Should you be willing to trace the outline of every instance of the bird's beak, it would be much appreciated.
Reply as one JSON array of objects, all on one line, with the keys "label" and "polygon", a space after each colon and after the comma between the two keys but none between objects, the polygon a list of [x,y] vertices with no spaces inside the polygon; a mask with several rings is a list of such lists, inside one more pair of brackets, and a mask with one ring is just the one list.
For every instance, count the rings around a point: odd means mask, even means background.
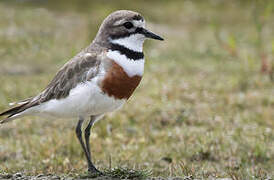
[{"label": "bird's beak", "polygon": [[148,38],[149,38],[163,41],[164,39],[158,35],[157,35],[154,33],[144,28],[142,28],[142,34],[146,35],[144,36]]}]

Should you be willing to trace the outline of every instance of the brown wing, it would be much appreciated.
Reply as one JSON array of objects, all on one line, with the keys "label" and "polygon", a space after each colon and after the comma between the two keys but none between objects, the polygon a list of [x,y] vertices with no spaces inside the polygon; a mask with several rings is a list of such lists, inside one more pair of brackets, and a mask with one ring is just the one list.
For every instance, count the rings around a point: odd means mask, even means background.
[{"label": "brown wing", "polygon": [[67,97],[69,94],[70,90],[77,86],[78,83],[84,82],[89,80],[93,78],[98,72],[98,67],[101,61],[97,59],[97,58],[96,54],[87,53],[85,55],[78,57],[77,56],[65,65],[56,75],[50,83],[46,88],[39,96],[37,100],[39,99],[39,104],[47,101],[53,99],[61,99]]},{"label": "brown wing", "polygon": [[64,98],[68,96],[70,92],[70,90],[77,86],[78,83],[85,82],[91,80],[98,72],[99,66],[101,62],[95,53],[81,53],[76,56],[67,63],[62,67],[42,93],[37,96],[26,101],[18,106],[12,108],[0,114],[1,117],[6,115],[10,118],[15,115],[31,107],[35,106],[52,99],[60,99]]}]

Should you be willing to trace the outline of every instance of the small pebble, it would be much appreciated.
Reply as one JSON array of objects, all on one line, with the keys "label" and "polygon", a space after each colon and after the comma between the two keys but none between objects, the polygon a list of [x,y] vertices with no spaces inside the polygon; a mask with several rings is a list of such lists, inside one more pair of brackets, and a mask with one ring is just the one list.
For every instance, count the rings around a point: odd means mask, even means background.
[{"label": "small pebble", "polygon": [[17,173],[12,176],[17,177],[22,177],[22,174],[18,172],[19,173]]}]

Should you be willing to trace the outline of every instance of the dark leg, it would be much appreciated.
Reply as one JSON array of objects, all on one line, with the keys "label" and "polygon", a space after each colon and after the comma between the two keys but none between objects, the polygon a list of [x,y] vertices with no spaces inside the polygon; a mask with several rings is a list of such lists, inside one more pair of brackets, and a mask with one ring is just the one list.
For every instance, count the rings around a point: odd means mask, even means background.
[{"label": "dark leg", "polygon": [[87,160],[88,166],[88,171],[94,173],[100,172],[94,167],[94,166],[91,161],[90,158],[90,156],[87,151],[84,143],[82,137],[82,129],[81,131],[82,124],[84,120],[80,118],[77,125],[76,130],[76,134],[78,139],[85,154]]},{"label": "dark leg", "polygon": [[89,173],[90,172],[94,172],[101,173],[98,169],[96,169],[94,165],[92,163],[91,159],[90,144],[89,140],[90,136],[90,132],[91,128],[92,127],[94,122],[96,118],[97,117],[91,116],[91,118],[88,125],[85,130],[85,136],[86,148],[89,159],[89,160],[91,163],[88,168]]}]

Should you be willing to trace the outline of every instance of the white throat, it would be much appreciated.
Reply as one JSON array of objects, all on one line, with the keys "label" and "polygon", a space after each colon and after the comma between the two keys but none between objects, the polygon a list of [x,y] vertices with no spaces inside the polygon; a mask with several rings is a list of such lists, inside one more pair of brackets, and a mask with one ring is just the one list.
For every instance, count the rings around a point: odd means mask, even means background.
[{"label": "white throat", "polygon": [[136,52],[142,52],[143,50],[143,45],[145,38],[145,36],[141,34],[133,34],[127,37],[116,39],[113,40],[112,38],[110,41],[111,43],[120,45],[125,47]]},{"label": "white throat", "polygon": [[[145,61],[144,58],[140,59],[131,59],[117,50],[109,50],[107,53],[107,57],[113,60],[119,65],[120,65],[127,74],[129,77],[138,76],[142,76],[144,72],[144,65]],[[110,39],[111,44],[117,44],[135,52],[142,53],[143,51],[143,45],[145,38],[145,36],[141,34],[131,34],[130,36],[122,38],[116,39]]]},{"label": "white throat", "polygon": [[135,60],[127,58],[127,56],[122,54],[118,51],[117,50],[113,51],[114,50],[109,50],[107,53],[107,57],[113,60],[114,61],[123,68],[123,69],[127,74],[129,77],[138,76],[142,76],[144,72],[144,66],[145,60],[143,59]]}]

